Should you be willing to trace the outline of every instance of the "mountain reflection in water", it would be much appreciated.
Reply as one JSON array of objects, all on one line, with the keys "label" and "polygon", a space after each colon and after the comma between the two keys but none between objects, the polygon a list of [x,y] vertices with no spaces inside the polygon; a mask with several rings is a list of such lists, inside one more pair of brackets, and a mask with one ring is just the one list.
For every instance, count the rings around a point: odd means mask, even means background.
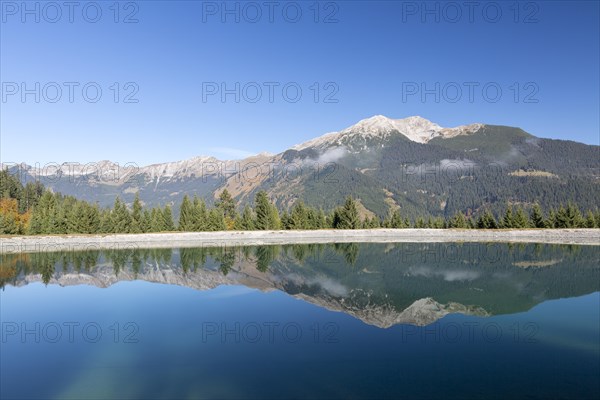
[{"label": "mountain reflection in water", "polygon": [[450,313],[484,316],[522,312],[546,300],[579,296],[600,290],[600,254],[598,246],[483,243],[401,243],[397,244],[346,243],[342,244],[317,244],[165,249],[126,249],[7,254],[0,255],[0,285],[21,286],[40,281],[47,284],[109,286],[121,281],[141,280],[150,282],[183,286],[199,290],[209,290],[221,285],[241,285],[266,291],[278,290],[324,308],[349,314],[368,324],[384,328],[399,324],[428,325]]}]

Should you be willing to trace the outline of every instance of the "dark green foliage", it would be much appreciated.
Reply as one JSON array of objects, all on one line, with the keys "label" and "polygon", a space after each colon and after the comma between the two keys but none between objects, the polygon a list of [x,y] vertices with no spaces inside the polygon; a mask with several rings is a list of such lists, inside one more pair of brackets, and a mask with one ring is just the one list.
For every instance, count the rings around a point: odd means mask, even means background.
[{"label": "dark green foliage", "polygon": [[230,194],[226,188],[221,193],[218,200],[215,205],[222,213],[226,221],[227,220],[235,220],[235,204]]},{"label": "dark green foliage", "polygon": [[171,206],[167,204],[162,211],[164,222],[164,230],[167,231],[175,231],[175,227],[173,219],[172,211]]},{"label": "dark green foliage", "polygon": [[255,228],[258,230],[270,230],[279,229],[280,223],[278,211],[268,198],[266,191],[261,191],[256,195],[255,202],[255,207],[254,207],[256,215]]},{"label": "dark green foliage", "polygon": [[226,230],[226,226],[224,217],[222,211],[217,208],[211,208],[208,213],[207,228],[208,231],[222,231]]},{"label": "dark green foliage", "polygon": [[239,221],[239,225],[237,229],[250,231],[255,229],[253,212],[249,205],[246,205],[243,211]]},{"label": "dark green foliage", "polygon": [[545,228],[547,227],[547,223],[544,218],[542,210],[539,204],[536,203],[533,207],[530,216],[530,223],[532,227],[537,228]]},{"label": "dark green foliage", "polygon": [[469,227],[466,220],[465,215],[460,212],[458,212],[449,220],[448,225],[449,228],[455,228],[464,229]]},{"label": "dark green foliage", "polygon": [[392,214],[392,215],[386,226],[386,227],[391,228],[397,229],[402,228],[407,228],[409,227],[405,225],[405,221],[402,218],[399,210],[395,210]]},{"label": "dark green foliage", "polygon": [[529,228],[530,226],[528,217],[525,214],[522,208],[518,206],[513,222],[513,227],[518,229]]},{"label": "dark green foliage", "polygon": [[165,231],[166,229],[166,225],[164,220],[164,216],[161,209],[155,208],[154,207],[151,211],[151,217],[150,232],[158,232]]},{"label": "dark green foliage", "polygon": [[183,198],[182,203],[180,209],[178,228],[181,231],[194,231],[194,210],[193,205],[189,199],[189,198],[186,194]]},{"label": "dark green foliage", "polygon": [[513,214],[513,210],[511,206],[508,206],[502,219],[500,222],[500,226],[501,228],[510,229],[514,227],[515,227],[515,223]]},{"label": "dark green foliage", "polygon": [[145,232],[144,226],[144,222],[142,220],[142,205],[139,196],[139,191],[135,196],[132,207],[132,212],[131,217],[132,215],[131,223],[130,232],[135,233],[140,233]]},{"label": "dark green foliage", "polygon": [[192,213],[193,217],[193,231],[203,231],[207,229],[207,217],[208,217],[206,205],[204,199],[200,199],[196,196],[194,196],[193,203]]},{"label": "dark green foliage", "polygon": [[127,208],[126,204],[121,201],[118,196],[115,201],[111,215],[112,233],[129,233],[131,226],[131,216]]},{"label": "dark green foliage", "polygon": [[352,197],[348,196],[343,206],[338,208],[334,211],[333,222],[333,229],[359,229],[361,225],[355,200]]},{"label": "dark green foliage", "polygon": [[289,217],[289,229],[308,229],[309,227],[308,215],[308,211],[304,204],[302,200],[298,200],[294,205],[292,209],[291,213]]},{"label": "dark green foliage", "polygon": [[593,212],[592,211],[588,211],[587,215],[586,213],[585,226],[587,228],[593,228],[597,227]]},{"label": "dark green foliage", "polygon": [[[6,196],[18,196],[0,198],[3,202],[0,214],[0,234],[71,234],[162,232],[176,230],[171,206],[144,208],[138,194],[134,197],[131,211],[119,197],[115,198],[112,208],[108,209],[75,198],[46,190],[39,184],[29,183],[25,186],[2,170],[0,188]],[[237,213],[233,200],[225,189],[214,207],[207,207],[205,201],[195,196],[192,201],[185,195],[180,206],[178,229],[186,231],[218,231],[232,229],[242,230],[317,229],[333,228],[341,229],[407,228],[411,226],[408,216],[403,216],[397,208],[383,221],[377,216],[360,218],[356,200],[349,195],[342,206],[338,206],[330,213],[307,205],[300,199],[296,200],[290,210],[284,210],[280,216],[279,211],[265,191],[258,192],[255,198],[255,210],[246,204],[241,215]],[[498,223],[491,209],[485,208],[479,211],[478,217],[457,212],[449,219],[427,215],[417,217],[413,227],[439,229],[448,228],[513,229],[540,228],[600,228],[600,210],[588,211],[584,214],[575,202],[569,201],[566,206],[560,203],[557,209],[550,208],[545,220],[543,208],[537,202],[530,208],[508,205]],[[17,212],[21,204],[30,205],[22,215]]]},{"label": "dark green foliage", "polygon": [[488,210],[486,210],[479,218],[476,223],[476,227],[480,229],[496,229],[499,227],[497,222],[492,213]]}]

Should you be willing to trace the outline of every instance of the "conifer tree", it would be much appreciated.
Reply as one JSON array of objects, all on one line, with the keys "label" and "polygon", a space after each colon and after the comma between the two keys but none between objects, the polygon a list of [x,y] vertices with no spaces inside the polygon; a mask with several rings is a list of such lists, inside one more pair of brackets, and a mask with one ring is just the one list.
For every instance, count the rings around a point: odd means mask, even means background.
[{"label": "conifer tree", "polygon": [[297,200],[294,205],[290,217],[290,229],[308,229],[308,222],[307,211],[302,200]]},{"label": "conifer tree", "polygon": [[588,228],[592,228],[596,227],[594,215],[592,211],[590,209],[587,214],[585,220],[585,227]]},{"label": "conifer tree", "polygon": [[194,196],[193,203],[193,211],[192,216],[193,214],[193,231],[207,231],[207,217],[208,217],[206,205],[204,199],[200,199],[196,196]]},{"label": "conifer tree", "polygon": [[404,228],[404,222],[398,209],[394,210],[388,224],[389,229],[390,228],[398,229],[400,228]]},{"label": "conifer tree", "polygon": [[513,214],[513,210],[511,206],[507,206],[504,216],[501,221],[500,226],[502,228],[506,229],[510,229],[515,227],[514,217]]},{"label": "conifer tree", "polygon": [[285,230],[288,230],[293,229],[293,222],[291,218],[291,217],[286,210],[284,210],[280,217],[281,223],[281,228]]},{"label": "conifer tree", "polygon": [[327,219],[323,210],[323,209],[320,208],[317,213],[316,218],[317,223],[316,224],[316,229],[323,229],[327,227]]},{"label": "conifer tree", "polygon": [[271,204],[269,200],[265,191],[261,191],[256,194],[255,200],[255,205],[254,209],[256,214],[256,218],[255,227],[258,230],[267,230],[272,229],[273,224],[272,219],[273,214]]},{"label": "conifer tree", "polygon": [[529,226],[529,220],[521,207],[518,207],[515,216],[514,214],[513,227],[516,228],[528,228]]},{"label": "conifer tree", "polygon": [[175,231],[175,227],[173,219],[172,210],[171,205],[167,204],[162,211],[164,222],[164,226],[163,230],[165,231],[169,231],[170,232]]},{"label": "conifer tree", "polygon": [[131,216],[127,207],[120,199],[119,197],[116,197],[111,215],[112,229],[112,233],[129,233],[131,225]]},{"label": "conifer tree", "polygon": [[193,203],[189,199],[187,193],[183,198],[180,208],[180,212],[178,226],[178,230],[183,231],[190,232],[195,230],[194,227],[194,223],[193,219],[194,215]]},{"label": "conifer tree", "polygon": [[36,224],[34,233],[44,234],[55,233],[57,229],[57,202],[54,194],[50,191],[46,190],[41,197],[36,208],[34,210],[33,217],[36,221],[31,222]]},{"label": "conifer tree", "polygon": [[492,213],[488,210],[486,210],[479,218],[476,224],[476,227],[480,229],[496,229],[498,228],[498,224]]},{"label": "conifer tree", "polygon": [[336,229],[358,229],[360,226],[360,222],[357,208],[355,200],[348,196],[343,206],[344,207],[339,207],[334,211],[333,222],[333,227]]},{"label": "conifer tree", "polygon": [[545,228],[546,226],[546,222],[543,215],[541,208],[537,202],[533,207],[530,216],[530,223],[532,227],[537,228]]},{"label": "conifer tree", "polygon": [[221,193],[215,205],[222,213],[224,218],[226,222],[229,221],[233,221],[235,218],[235,203],[233,199],[227,189],[224,189]]},{"label": "conifer tree", "polygon": [[557,212],[553,209],[555,208],[551,208],[548,215],[548,219],[546,223],[546,227],[551,228],[557,228],[558,226]]},{"label": "conifer tree", "polygon": [[150,232],[152,228],[152,218],[150,210],[146,208],[142,211],[142,215],[140,227],[141,231],[144,233]]},{"label": "conifer tree", "polygon": [[555,225],[554,223],[555,228],[569,228],[570,223],[569,218],[567,214],[567,211],[563,205],[561,204],[555,215]]},{"label": "conifer tree", "polygon": [[166,230],[164,218],[164,215],[161,209],[154,207],[151,211],[151,222],[150,231],[153,232],[161,232],[165,230]]},{"label": "conifer tree", "polygon": [[133,205],[132,204],[131,222],[130,233],[140,233],[144,232],[143,225],[144,225],[142,220],[143,216],[142,212],[142,205],[139,196],[139,192],[137,192],[134,198]]},{"label": "conifer tree", "polygon": [[450,228],[454,228],[463,229],[467,228],[467,222],[463,213],[461,212],[456,212],[456,214],[450,219],[449,224],[448,224]]},{"label": "conifer tree", "polygon": [[567,205],[566,211],[567,225],[568,228],[579,228],[584,226],[584,220],[580,210],[575,204],[569,201]]},{"label": "conifer tree", "polygon": [[271,203],[270,206],[270,227],[269,229],[273,230],[277,230],[281,229],[281,222],[278,209],[275,205]]},{"label": "conifer tree", "polygon": [[100,221],[99,232],[102,233],[112,233],[113,229],[111,217],[111,210],[107,209],[103,209],[100,214]]},{"label": "conifer tree", "polygon": [[425,227],[425,222],[423,218],[424,217],[418,217],[415,223],[414,227],[418,229],[426,228]]},{"label": "conifer tree", "polygon": [[207,225],[209,231],[223,231],[227,229],[224,217],[222,211],[217,208],[211,208],[208,214],[208,227]]},{"label": "conifer tree", "polygon": [[254,224],[254,217],[253,212],[249,205],[246,204],[243,211],[241,218],[241,224],[240,229],[243,230],[253,230],[255,229]]}]

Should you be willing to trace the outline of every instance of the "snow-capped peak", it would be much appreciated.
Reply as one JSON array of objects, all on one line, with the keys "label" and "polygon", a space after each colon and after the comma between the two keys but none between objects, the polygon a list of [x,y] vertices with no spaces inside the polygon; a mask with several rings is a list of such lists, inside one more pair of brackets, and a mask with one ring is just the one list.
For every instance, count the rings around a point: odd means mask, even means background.
[{"label": "snow-capped peak", "polygon": [[475,124],[453,128],[444,128],[420,116],[413,116],[401,119],[392,119],[379,114],[362,120],[355,124],[338,132],[328,133],[322,136],[304,143],[296,145],[291,149],[300,150],[311,147],[321,147],[331,145],[340,144],[340,139],[350,137],[372,138],[377,137],[383,138],[393,133],[398,132],[413,142],[426,143],[432,139],[438,137],[448,138],[460,135],[468,134],[474,132],[480,128],[481,124]]},{"label": "snow-capped peak", "polygon": [[360,121],[356,124],[341,131],[342,134],[359,133],[369,136],[377,135],[378,136],[388,134],[393,131],[398,131],[409,139],[416,142],[425,143],[435,136],[443,128],[436,124],[426,119],[419,116],[413,116],[402,119],[391,119],[381,115],[377,115],[370,118],[364,119]]}]

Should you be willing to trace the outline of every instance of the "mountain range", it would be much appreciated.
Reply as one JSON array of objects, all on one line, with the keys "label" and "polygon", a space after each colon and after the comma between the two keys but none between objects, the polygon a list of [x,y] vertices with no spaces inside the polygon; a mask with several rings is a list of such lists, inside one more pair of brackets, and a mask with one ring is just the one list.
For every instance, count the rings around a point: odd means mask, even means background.
[{"label": "mountain range", "polygon": [[406,216],[451,216],[458,211],[475,215],[485,209],[499,213],[509,204],[519,204],[526,208],[536,202],[546,209],[574,200],[582,209],[594,209],[600,196],[600,146],[536,137],[518,128],[476,123],[448,129],[418,116],[398,119],[377,115],[337,132],[328,133],[277,154],[262,153],[240,160],[221,160],[207,156],[140,167],[134,164],[119,165],[109,161],[86,164],[62,163],[43,167],[27,165],[3,165],[19,175],[23,183],[37,179],[50,189],[110,207],[117,195],[130,204],[137,192],[144,204],[152,206],[170,203],[176,211],[185,194],[203,196],[210,205],[225,187],[240,205],[251,202],[258,191],[265,190],[280,208],[288,208],[299,198],[309,205],[330,209],[341,203],[349,194],[359,201],[361,214],[384,217],[397,208]]}]

